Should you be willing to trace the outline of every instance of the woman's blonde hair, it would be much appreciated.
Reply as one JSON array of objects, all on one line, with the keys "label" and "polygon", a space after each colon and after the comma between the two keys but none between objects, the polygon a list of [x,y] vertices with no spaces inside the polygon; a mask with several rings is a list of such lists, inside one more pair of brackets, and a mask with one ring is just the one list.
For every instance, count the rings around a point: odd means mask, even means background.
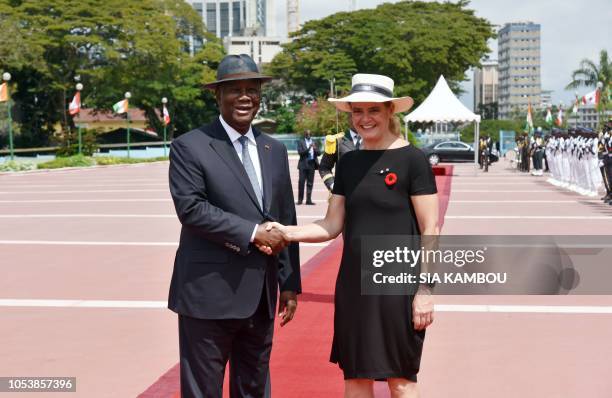
[{"label": "woman's blonde hair", "polygon": [[[395,113],[392,113],[392,114],[389,121],[389,131],[395,136],[400,137],[401,135],[401,125],[400,121],[398,117]],[[386,106],[391,108],[395,108],[393,103],[389,101],[390,102],[385,102]]]}]

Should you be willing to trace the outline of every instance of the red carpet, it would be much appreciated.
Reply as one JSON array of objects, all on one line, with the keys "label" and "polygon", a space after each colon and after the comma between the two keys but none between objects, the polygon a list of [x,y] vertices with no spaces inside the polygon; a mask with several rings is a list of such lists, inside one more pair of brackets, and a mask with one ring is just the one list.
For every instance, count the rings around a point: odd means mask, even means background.
[{"label": "red carpet", "polygon": [[[324,398],[341,397],[343,393],[343,380],[342,373],[337,366],[329,362],[329,358],[333,329],[333,297],[336,276],[342,252],[342,239],[338,238],[302,266],[303,293],[299,298],[298,310],[293,321],[283,328],[276,326],[271,364],[272,396],[276,398]],[[178,363],[138,397],[143,398],[179,398]],[[436,175],[436,179],[440,203],[440,224],[442,226],[451,190],[452,166],[444,166],[444,172]],[[386,384],[376,383],[377,396],[386,395]],[[224,397],[229,397],[226,376],[226,385],[224,389]]]}]

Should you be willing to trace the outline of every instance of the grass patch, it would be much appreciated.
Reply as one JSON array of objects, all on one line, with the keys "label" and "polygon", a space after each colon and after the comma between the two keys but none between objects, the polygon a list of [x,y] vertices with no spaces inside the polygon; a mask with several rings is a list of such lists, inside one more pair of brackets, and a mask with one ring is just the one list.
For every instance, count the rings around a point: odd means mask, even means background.
[{"label": "grass patch", "polygon": [[68,157],[59,157],[51,161],[38,164],[38,169],[53,169],[67,167],[88,167],[96,165],[107,165],[130,164],[155,162],[168,160],[168,157],[143,158],[111,157],[104,156],[98,157],[91,157],[79,155]]},{"label": "grass patch", "polygon": [[0,172],[13,172],[33,170],[36,169],[36,165],[31,162],[19,162],[12,160],[6,162],[0,163]]},{"label": "grass patch", "polygon": [[168,157],[142,158],[137,158],[115,157],[109,157],[106,156],[102,157],[96,157],[95,160],[96,164],[101,165],[107,165],[126,164],[147,163],[152,162],[163,161],[168,160]]},{"label": "grass patch", "polygon": [[59,157],[53,160],[41,163],[38,164],[38,169],[52,169],[68,167],[87,167],[92,166],[96,164],[93,158],[80,155],[76,155],[69,157]]}]

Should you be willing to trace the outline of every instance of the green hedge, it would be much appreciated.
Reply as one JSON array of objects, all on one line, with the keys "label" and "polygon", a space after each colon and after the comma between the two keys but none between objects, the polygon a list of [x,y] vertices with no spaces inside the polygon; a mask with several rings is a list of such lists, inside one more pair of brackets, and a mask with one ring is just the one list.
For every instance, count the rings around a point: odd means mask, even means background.
[{"label": "green hedge", "polygon": [[114,157],[96,157],[95,160],[96,164],[101,165],[129,164],[155,162],[168,160],[168,157],[162,157],[150,158],[140,159],[142,158],[136,158]]},{"label": "green hedge", "polygon": [[36,165],[31,162],[25,162],[10,161],[6,162],[0,163],[0,172],[6,172],[25,171],[32,170],[36,169]]},{"label": "green hedge", "polygon": [[38,164],[38,169],[52,169],[68,167],[87,167],[95,165],[95,162],[93,158],[80,155],[76,155],[69,157],[59,157],[53,160],[41,163]]}]

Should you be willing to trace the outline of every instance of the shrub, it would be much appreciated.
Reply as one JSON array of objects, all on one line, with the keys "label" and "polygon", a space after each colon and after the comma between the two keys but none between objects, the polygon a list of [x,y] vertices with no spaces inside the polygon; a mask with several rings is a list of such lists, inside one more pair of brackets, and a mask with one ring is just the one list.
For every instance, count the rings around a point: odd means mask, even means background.
[{"label": "shrub", "polygon": [[13,160],[8,162],[0,163],[0,172],[8,172],[25,171],[32,170],[36,169],[36,165],[31,162],[18,162]]},{"label": "shrub", "polygon": [[69,157],[59,157],[51,161],[45,162],[38,164],[38,169],[53,169],[67,167],[87,167],[95,165],[95,161],[91,157],[87,157],[82,155],[77,155]]}]

